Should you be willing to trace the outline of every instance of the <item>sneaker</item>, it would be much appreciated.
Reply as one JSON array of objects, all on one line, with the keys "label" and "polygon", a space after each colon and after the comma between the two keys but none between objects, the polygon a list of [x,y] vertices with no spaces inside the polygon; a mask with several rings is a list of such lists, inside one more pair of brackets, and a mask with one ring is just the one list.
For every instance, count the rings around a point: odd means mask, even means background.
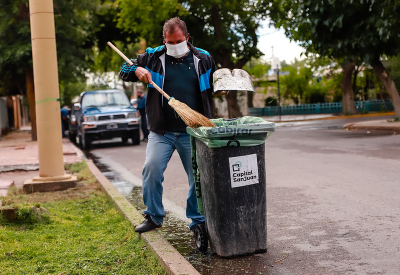
[{"label": "sneaker", "polygon": [[152,230],[156,228],[160,228],[163,226],[155,224],[151,219],[149,215],[146,215],[146,219],[139,225],[135,228],[135,232],[142,233]]}]

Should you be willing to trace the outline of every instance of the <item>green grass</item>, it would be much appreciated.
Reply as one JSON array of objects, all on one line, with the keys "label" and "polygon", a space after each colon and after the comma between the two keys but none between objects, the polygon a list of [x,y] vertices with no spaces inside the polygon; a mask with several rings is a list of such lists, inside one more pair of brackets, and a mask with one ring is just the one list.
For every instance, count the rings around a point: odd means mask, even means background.
[{"label": "green grass", "polygon": [[[87,168],[85,163],[74,172],[84,173],[82,186],[75,189],[58,192],[48,193],[44,196],[37,193],[27,195],[16,192],[5,199],[9,206],[24,201],[22,209],[29,209],[27,202],[34,203],[30,206],[43,207],[49,211],[49,216],[41,221],[29,218],[29,215],[22,216],[28,218],[10,222],[4,218],[0,219],[0,274],[157,274],[166,274],[144,242],[134,230],[133,226],[120,214],[106,198],[104,194],[93,186],[96,185],[87,173]],[[81,197],[83,190],[86,196]]]},{"label": "green grass", "polygon": [[81,200],[71,200],[47,203],[42,205],[50,212],[51,221],[44,223],[36,223],[30,226],[17,224],[4,223],[0,227],[0,274],[145,274],[164,274],[163,269],[158,265],[157,261],[146,247],[144,241],[135,233],[131,224],[126,220],[110,204],[104,196],[97,196]]}]

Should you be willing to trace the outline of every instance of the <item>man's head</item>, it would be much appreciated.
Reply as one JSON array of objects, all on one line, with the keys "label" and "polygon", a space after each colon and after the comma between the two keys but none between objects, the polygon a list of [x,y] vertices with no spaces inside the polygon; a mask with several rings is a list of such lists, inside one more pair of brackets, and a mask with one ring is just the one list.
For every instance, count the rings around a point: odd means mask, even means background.
[{"label": "man's head", "polygon": [[141,91],[137,91],[137,98],[142,98],[143,97],[143,93]]},{"label": "man's head", "polygon": [[187,42],[189,38],[187,30],[186,23],[178,18],[177,16],[166,21],[164,25],[163,30],[164,42],[167,44],[171,45],[175,45],[181,43],[185,41]]}]

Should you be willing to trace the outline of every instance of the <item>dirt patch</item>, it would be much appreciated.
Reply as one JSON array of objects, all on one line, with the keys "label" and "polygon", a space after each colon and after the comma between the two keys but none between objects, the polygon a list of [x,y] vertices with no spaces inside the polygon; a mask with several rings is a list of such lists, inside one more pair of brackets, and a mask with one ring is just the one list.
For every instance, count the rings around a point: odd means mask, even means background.
[{"label": "dirt patch", "polygon": [[10,188],[7,196],[1,198],[3,207],[16,204],[27,203],[44,203],[49,202],[66,200],[73,199],[83,199],[88,197],[95,193],[101,194],[101,188],[95,177],[92,175],[85,162],[81,162],[74,166],[69,166],[70,170],[68,168],[66,173],[72,174],[77,176],[78,180],[77,187],[61,191],[39,193],[25,194],[22,188],[14,187]]}]

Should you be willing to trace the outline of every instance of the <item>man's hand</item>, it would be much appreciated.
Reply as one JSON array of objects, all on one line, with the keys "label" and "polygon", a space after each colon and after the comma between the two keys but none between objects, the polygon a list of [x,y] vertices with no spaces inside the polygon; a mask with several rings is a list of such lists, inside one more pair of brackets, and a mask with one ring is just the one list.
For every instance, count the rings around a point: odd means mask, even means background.
[{"label": "man's hand", "polygon": [[136,76],[140,79],[139,80],[148,84],[149,83],[153,80],[152,79],[151,73],[147,70],[141,67],[137,67],[137,69],[135,71]]}]

